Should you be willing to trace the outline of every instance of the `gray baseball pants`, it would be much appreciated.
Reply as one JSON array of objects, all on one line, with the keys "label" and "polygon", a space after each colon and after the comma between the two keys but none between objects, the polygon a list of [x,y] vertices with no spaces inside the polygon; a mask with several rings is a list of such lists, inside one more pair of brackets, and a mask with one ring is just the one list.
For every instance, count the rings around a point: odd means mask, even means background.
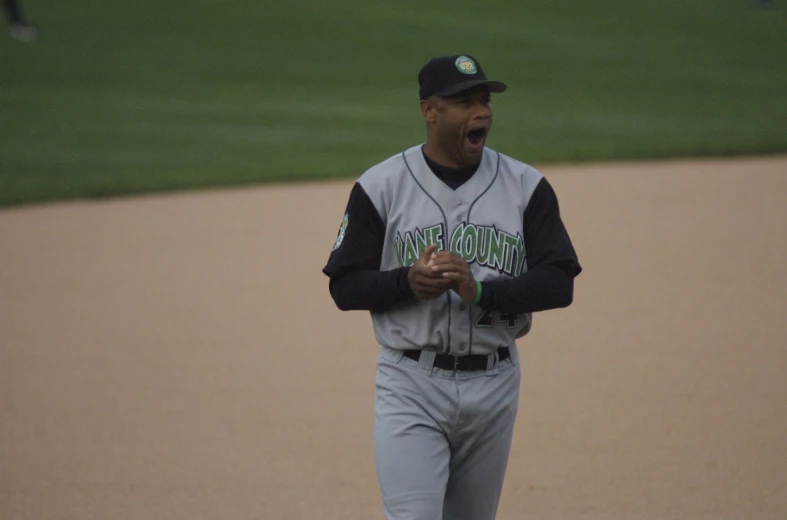
[{"label": "gray baseball pants", "polygon": [[434,353],[425,353],[418,362],[404,357],[402,352],[383,347],[379,356],[376,380],[374,436],[375,457],[386,520],[494,520],[504,480],[518,405],[520,372],[517,349],[512,344],[512,357],[495,365],[495,356],[490,356],[487,371],[459,372],[431,368]]}]

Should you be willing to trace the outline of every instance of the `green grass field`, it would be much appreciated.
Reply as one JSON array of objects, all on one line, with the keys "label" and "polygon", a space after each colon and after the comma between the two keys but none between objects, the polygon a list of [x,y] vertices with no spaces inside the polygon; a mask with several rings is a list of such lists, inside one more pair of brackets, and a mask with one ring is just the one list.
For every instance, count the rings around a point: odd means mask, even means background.
[{"label": "green grass field", "polygon": [[171,2],[104,0],[21,0],[30,18],[41,27],[41,39],[29,45],[0,37],[0,206],[60,199],[272,181],[357,176],[367,167],[424,138],[417,102],[417,70],[432,54],[469,53],[478,57],[490,77],[509,83],[509,92],[494,98],[496,120],[488,145],[530,163],[710,155],[761,154],[787,151],[787,11],[780,0],[768,9],[755,8],[750,0],[669,0],[632,2],[605,0],[549,0],[468,2],[463,0],[339,1],[304,0],[276,3],[242,0]]}]

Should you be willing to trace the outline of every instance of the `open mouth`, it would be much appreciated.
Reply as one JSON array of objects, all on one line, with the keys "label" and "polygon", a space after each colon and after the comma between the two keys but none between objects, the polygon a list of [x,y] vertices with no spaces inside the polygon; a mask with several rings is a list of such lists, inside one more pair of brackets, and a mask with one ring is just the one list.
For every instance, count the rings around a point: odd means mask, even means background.
[{"label": "open mouth", "polygon": [[487,132],[486,128],[478,128],[468,132],[467,137],[470,144],[474,146],[481,144],[486,136]]}]

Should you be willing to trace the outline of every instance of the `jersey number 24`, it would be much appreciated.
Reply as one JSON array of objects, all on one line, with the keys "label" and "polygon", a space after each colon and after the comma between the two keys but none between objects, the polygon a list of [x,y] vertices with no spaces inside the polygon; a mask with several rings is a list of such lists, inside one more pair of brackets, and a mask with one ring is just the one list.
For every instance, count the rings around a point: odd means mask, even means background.
[{"label": "jersey number 24", "polygon": [[496,320],[499,323],[505,323],[507,328],[515,328],[518,321],[518,315],[514,313],[502,313],[487,311],[476,321],[476,327],[491,328]]}]

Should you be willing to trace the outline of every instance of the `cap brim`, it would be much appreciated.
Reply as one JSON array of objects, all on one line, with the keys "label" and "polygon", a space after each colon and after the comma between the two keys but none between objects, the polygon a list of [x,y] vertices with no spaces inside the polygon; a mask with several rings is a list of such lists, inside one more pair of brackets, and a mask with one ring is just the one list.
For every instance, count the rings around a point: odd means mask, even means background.
[{"label": "cap brim", "polygon": [[507,86],[503,83],[495,81],[485,80],[470,80],[465,82],[459,83],[434,93],[434,95],[441,97],[449,97],[470,89],[480,86],[487,86],[491,93],[501,93],[507,91]]}]

